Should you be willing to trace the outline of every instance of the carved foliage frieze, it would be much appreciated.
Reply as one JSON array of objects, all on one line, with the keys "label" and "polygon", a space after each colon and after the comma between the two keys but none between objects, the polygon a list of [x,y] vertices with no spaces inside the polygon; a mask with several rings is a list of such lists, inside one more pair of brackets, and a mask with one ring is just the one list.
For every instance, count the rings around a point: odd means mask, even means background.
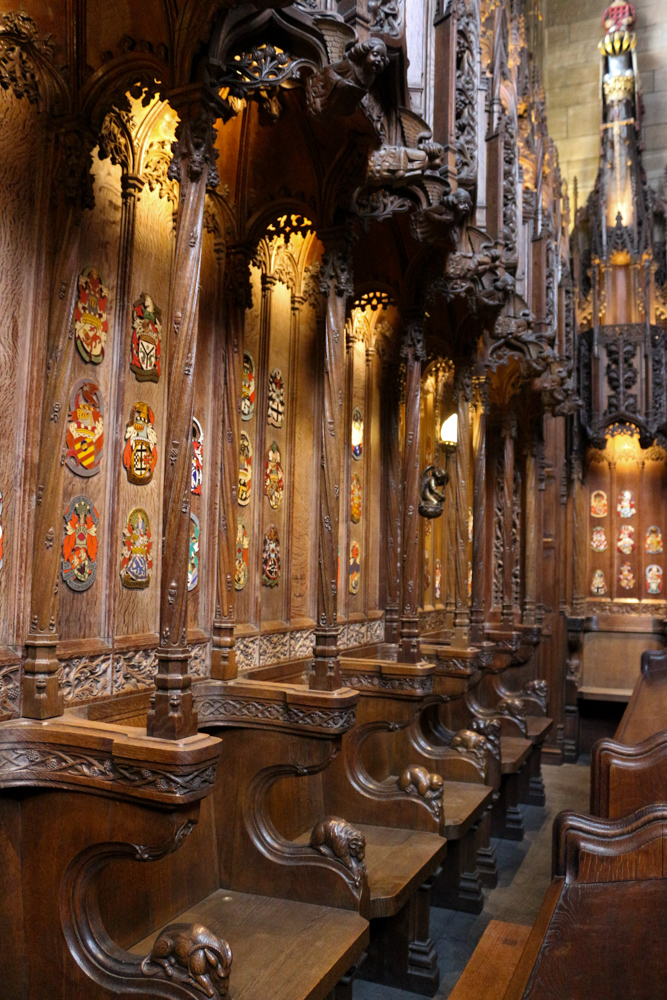
[{"label": "carved foliage frieze", "polygon": [[107,696],[112,693],[112,656],[110,652],[94,657],[83,656],[61,662],[61,682],[66,702],[71,703],[83,702]]},{"label": "carved foliage frieze", "polygon": [[113,671],[113,695],[145,689],[151,687],[157,670],[157,651],[153,649],[145,649],[121,654],[117,653],[114,656]]},{"label": "carved foliage frieze", "polygon": [[21,664],[11,664],[11,665],[0,668],[0,721],[19,716],[21,703]]},{"label": "carved foliage frieze", "polygon": [[205,721],[210,724],[230,722],[261,722],[305,729],[311,728],[328,732],[345,732],[354,725],[356,709],[322,708],[310,710],[283,702],[273,702],[235,698],[222,694],[205,695],[197,699],[197,709],[200,721]]}]

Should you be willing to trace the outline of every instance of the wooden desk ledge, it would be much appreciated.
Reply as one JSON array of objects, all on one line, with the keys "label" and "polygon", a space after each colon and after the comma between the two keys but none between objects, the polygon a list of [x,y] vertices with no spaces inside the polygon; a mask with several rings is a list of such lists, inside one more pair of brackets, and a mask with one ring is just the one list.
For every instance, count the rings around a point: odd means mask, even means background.
[{"label": "wooden desk ledge", "polygon": [[513,976],[531,932],[531,927],[523,925],[491,920],[453,991],[449,994],[449,1000],[502,1000]]},{"label": "wooden desk ledge", "polygon": [[66,715],[43,721],[20,719],[0,724],[0,788],[23,786],[97,790],[108,795],[170,805],[188,804],[200,800],[213,789],[221,740],[201,734],[174,741],[146,736],[145,729],[84,719]]},{"label": "wooden desk ledge", "polygon": [[534,742],[542,742],[546,737],[553,727],[553,719],[544,716],[526,715],[526,722],[527,737]]},{"label": "wooden desk ledge", "polygon": [[491,803],[494,790],[492,786],[467,782],[447,781],[445,787],[443,804],[444,816],[444,835],[448,840],[461,839],[482,815]]},{"label": "wooden desk ledge", "polygon": [[519,770],[527,760],[532,752],[533,744],[531,740],[520,738],[522,737],[511,737],[501,736],[500,740],[501,758],[501,768],[503,774],[512,774]]},{"label": "wooden desk ledge", "polygon": [[[233,953],[229,988],[229,1000],[325,1000],[338,982],[354,964],[369,943],[369,924],[354,911],[235,892],[222,888],[175,918],[172,923],[199,924],[229,944]],[[130,950],[141,957],[149,955],[158,932],[142,940]]]},{"label": "wooden desk ledge", "polygon": [[433,692],[435,668],[433,664],[424,661],[414,664],[375,659],[358,656],[354,657],[343,656],[340,660],[340,665],[343,682],[364,694],[389,695],[396,697],[419,699]]}]

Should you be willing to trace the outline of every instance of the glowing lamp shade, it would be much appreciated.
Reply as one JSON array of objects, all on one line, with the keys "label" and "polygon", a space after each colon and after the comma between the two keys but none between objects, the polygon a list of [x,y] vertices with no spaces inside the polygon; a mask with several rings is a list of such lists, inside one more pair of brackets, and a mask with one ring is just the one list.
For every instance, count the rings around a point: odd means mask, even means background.
[{"label": "glowing lamp shade", "polygon": [[458,433],[458,417],[456,413],[454,413],[443,422],[440,433],[441,443],[452,446],[456,446]]}]

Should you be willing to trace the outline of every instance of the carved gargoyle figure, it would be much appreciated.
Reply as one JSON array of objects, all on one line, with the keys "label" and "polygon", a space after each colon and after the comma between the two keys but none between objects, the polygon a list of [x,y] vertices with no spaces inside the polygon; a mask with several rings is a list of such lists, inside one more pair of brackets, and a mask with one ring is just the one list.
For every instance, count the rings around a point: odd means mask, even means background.
[{"label": "carved gargoyle figure", "polygon": [[149,954],[142,963],[142,972],[148,976],[154,976],[164,972],[167,976],[185,984],[192,985],[214,1000],[222,1000],[227,997],[232,961],[232,952],[227,942],[217,937],[203,925],[197,924],[175,923],[166,927],[158,936]]},{"label": "carved gargoyle figure", "polygon": [[449,479],[448,474],[438,467],[430,464],[424,470],[421,476],[420,489],[420,501],[418,509],[421,516],[430,519],[436,518],[442,515],[445,496],[444,489]]},{"label": "carved gargoyle figure", "polygon": [[487,755],[491,750],[484,735],[470,730],[461,730],[455,734],[450,743],[450,747],[457,750],[461,753],[469,753],[475,757],[481,766],[485,766]]},{"label": "carved gargoyle figure", "polygon": [[429,801],[441,801],[444,793],[444,781],[441,775],[429,772],[425,767],[418,765],[412,765],[405,768],[397,779],[397,785],[399,789],[409,795],[417,795]]},{"label": "carved gargoyle figure", "polygon": [[351,872],[357,885],[362,882],[366,874],[366,867],[364,862],[365,852],[365,838],[362,833],[345,820],[334,816],[328,816],[315,825],[311,834],[310,846],[326,857],[332,858],[338,861]]},{"label": "carved gargoyle figure", "polygon": [[493,756],[498,760],[500,756],[500,749],[501,727],[499,721],[492,719],[475,719],[472,724],[475,731],[479,734],[484,737]]},{"label": "carved gargoyle figure", "polygon": [[426,140],[414,148],[384,145],[372,153],[369,159],[368,177],[369,181],[383,184],[401,181],[422,174],[427,171],[436,171],[444,163],[445,150],[440,144]]},{"label": "carved gargoyle figure", "polygon": [[353,114],[366,94],[371,90],[376,78],[388,65],[389,61],[385,43],[381,39],[373,37],[363,41],[349,42],[342,60],[324,67],[321,71],[309,77],[306,86],[306,99],[309,110],[315,116],[332,117],[337,115],[346,116]]}]

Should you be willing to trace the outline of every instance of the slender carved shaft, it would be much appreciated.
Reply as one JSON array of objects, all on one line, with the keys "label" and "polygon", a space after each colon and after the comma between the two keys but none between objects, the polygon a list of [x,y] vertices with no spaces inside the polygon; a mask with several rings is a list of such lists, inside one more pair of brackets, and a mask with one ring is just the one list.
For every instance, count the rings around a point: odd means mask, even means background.
[{"label": "slender carved shaft", "polygon": [[401,494],[400,486],[401,470],[399,431],[399,412],[396,388],[398,381],[398,372],[394,366],[387,366],[384,371],[384,389],[381,402],[383,409],[383,442],[385,486],[384,492],[385,502],[385,535],[386,543],[383,549],[386,593],[385,641],[396,644],[399,637],[398,619],[399,615],[400,558]]},{"label": "slender carved shaft", "polygon": [[528,625],[536,625],[537,566],[541,559],[541,550],[538,546],[537,527],[537,520],[538,486],[537,477],[538,465],[536,451],[536,445],[528,449],[526,456],[525,473],[524,540],[525,556],[524,593],[522,611],[522,623]]},{"label": "slender carved shaft", "polygon": [[213,629],[211,664],[211,676],[218,679],[234,678],[237,673],[234,648],[236,544],[238,521],[238,485],[242,350],[242,340],[246,307],[251,304],[248,255],[243,249],[230,249],[227,254],[224,283],[221,298],[226,314],[225,363],[223,397],[223,433],[220,484],[218,556],[216,580],[216,608]]},{"label": "slender carved shaft", "polygon": [[476,399],[476,417],[474,443],[473,535],[472,560],[473,569],[472,586],[472,642],[483,641],[483,629],[485,618],[487,547],[486,508],[487,493],[486,470],[486,418],[488,402],[486,396],[486,380],[481,377],[475,379]]},{"label": "slender carved shaft", "polygon": [[74,324],[73,315],[80,265],[79,256],[82,209],[92,207],[92,181],[89,174],[91,141],[75,126],[69,126],[60,132],[55,177],[57,192],[62,195],[59,216],[54,222],[56,231],[62,234],[59,252],[54,266],[48,323],[47,367],[42,409],[33,537],[33,554],[30,631],[26,641],[27,654],[23,683],[23,715],[28,718],[45,719],[63,714],[63,698],[59,688],[56,649],[58,638],[58,595],[61,555],[64,467],[63,442],[72,372]]},{"label": "slender carved shaft", "polygon": [[458,443],[456,455],[456,473],[455,477],[456,505],[455,593],[455,606],[454,629],[452,644],[459,648],[468,647],[470,640],[470,613],[468,593],[469,533],[470,491],[470,405],[472,393],[471,379],[469,372],[463,372],[458,381],[457,393]]},{"label": "slender carved shaft", "polygon": [[446,537],[445,541],[446,549],[445,574],[446,584],[445,610],[446,618],[446,628],[452,631],[455,614],[455,570],[456,562],[455,558],[456,546],[456,495],[455,476],[451,470],[454,463],[452,456],[448,453],[446,459],[446,468],[449,478],[446,488],[446,503],[445,507],[446,525]]},{"label": "slender carved shaft", "polygon": [[160,641],[155,695],[148,718],[148,731],[152,735],[175,740],[197,731],[197,717],[192,704],[191,680],[188,670],[187,622],[187,576],[190,530],[191,431],[194,395],[194,373],[197,344],[197,311],[203,235],[203,221],[207,183],[216,184],[213,118],[208,108],[190,91],[188,104],[177,105],[181,119],[173,149],[174,157],[169,171],[180,180],[180,199],[169,315],[170,348],[166,430],[167,459],[165,466],[163,505],[163,556],[160,601]]},{"label": "slender carved shaft", "polygon": [[[587,508],[585,488],[582,479],[581,460],[576,456],[573,460],[573,484],[574,500],[573,504],[574,524],[574,551],[581,555],[574,562],[574,571],[572,612],[574,616],[583,616],[587,582],[586,575],[586,559],[582,556],[587,550]],[[611,498],[616,497],[612,484]]]},{"label": "slender carved shaft", "polygon": [[514,482],[515,448],[514,435],[514,429],[512,422],[508,420],[503,427],[503,519],[502,526],[503,548],[503,577],[502,620],[504,624],[513,624],[513,578],[514,556],[513,532]]},{"label": "slender carved shaft", "polygon": [[313,668],[309,681],[311,689],[333,690],[341,685],[338,653],[337,603],[339,566],[339,512],[342,471],[344,420],[343,397],[345,352],[344,333],[346,297],[352,294],[352,283],[344,249],[337,248],[326,251],[322,264],[320,289],[326,297],[322,407],[318,559],[318,613]]},{"label": "slender carved shaft", "polygon": [[402,570],[400,649],[400,659],[405,662],[416,662],[419,658],[419,627],[418,612],[419,590],[419,516],[418,512],[420,483],[419,452],[420,400],[422,364],[425,356],[422,325],[414,321],[407,327],[401,352],[406,362],[405,431],[403,472],[404,476],[403,529],[401,534],[402,542]]}]

